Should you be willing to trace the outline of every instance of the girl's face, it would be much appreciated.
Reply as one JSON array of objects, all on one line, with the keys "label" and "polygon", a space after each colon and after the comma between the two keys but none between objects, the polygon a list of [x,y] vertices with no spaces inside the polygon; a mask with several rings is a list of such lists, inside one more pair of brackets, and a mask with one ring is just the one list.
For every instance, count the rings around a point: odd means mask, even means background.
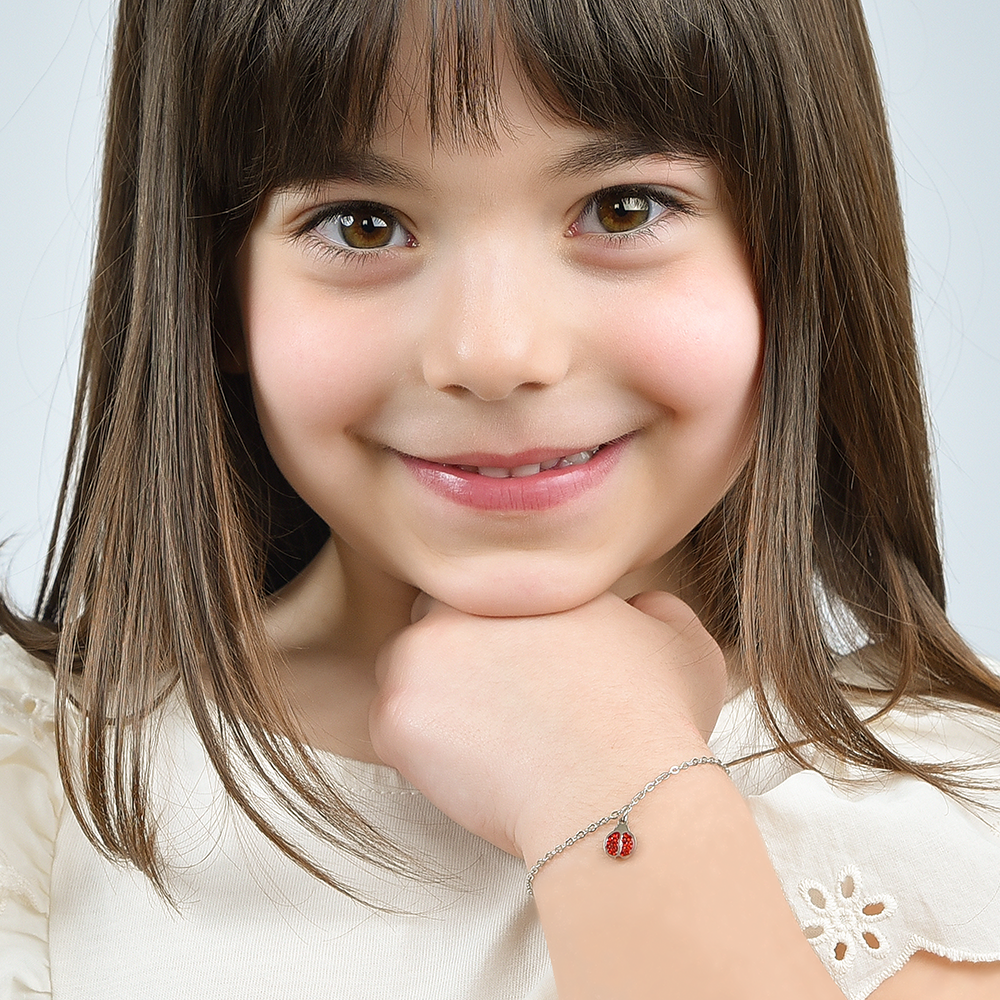
[{"label": "girl's face", "polygon": [[287,480],[363,562],[470,614],[507,615],[548,613],[579,605],[671,552],[722,497],[747,458],[754,431],[763,328],[754,284],[715,169],[706,163],[654,155],[544,116],[508,73],[502,89],[506,120],[494,147],[432,143],[421,103],[399,93],[386,128],[342,176],[273,192],[260,210],[237,261],[246,361],[266,442]]}]

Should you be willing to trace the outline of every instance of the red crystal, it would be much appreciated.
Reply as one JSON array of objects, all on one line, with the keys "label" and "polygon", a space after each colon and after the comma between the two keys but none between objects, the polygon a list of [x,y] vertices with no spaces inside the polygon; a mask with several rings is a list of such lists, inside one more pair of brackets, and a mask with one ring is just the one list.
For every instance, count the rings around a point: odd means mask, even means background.
[{"label": "red crystal", "polygon": [[629,857],[634,848],[634,837],[623,820],[605,840],[605,851],[610,857],[621,858]]}]

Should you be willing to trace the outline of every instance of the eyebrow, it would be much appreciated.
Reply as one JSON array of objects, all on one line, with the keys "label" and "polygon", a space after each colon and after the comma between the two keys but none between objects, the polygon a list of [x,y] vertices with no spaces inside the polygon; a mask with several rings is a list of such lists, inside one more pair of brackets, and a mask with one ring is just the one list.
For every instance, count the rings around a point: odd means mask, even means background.
[{"label": "eyebrow", "polygon": [[332,169],[324,175],[323,179],[339,179],[356,181],[363,184],[393,186],[421,189],[429,188],[428,179],[424,173],[409,169],[396,159],[384,156],[371,150],[357,150],[338,158]]},{"label": "eyebrow", "polygon": [[591,138],[562,155],[545,172],[550,179],[559,179],[567,176],[596,174],[620,166],[654,156],[689,159],[702,159],[691,152],[669,147],[652,139],[639,136],[625,137],[601,134]]},{"label": "eyebrow", "polygon": [[[640,136],[620,136],[599,134],[568,150],[543,170],[543,176],[550,180],[557,180],[565,177],[594,175],[610,169],[654,156],[690,159],[701,159],[698,155]],[[323,179],[342,179],[367,184],[426,190],[432,186],[429,177],[423,172],[410,169],[397,159],[382,155],[368,148],[344,154]]]}]

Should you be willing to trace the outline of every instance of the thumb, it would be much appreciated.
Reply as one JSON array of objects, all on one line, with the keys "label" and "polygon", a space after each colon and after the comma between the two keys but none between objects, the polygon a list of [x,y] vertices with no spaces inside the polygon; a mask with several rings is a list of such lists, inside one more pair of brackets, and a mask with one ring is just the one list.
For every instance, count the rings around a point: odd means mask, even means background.
[{"label": "thumb", "polygon": [[711,736],[727,692],[727,670],[724,654],[690,606],[674,595],[660,591],[649,591],[637,595],[628,602],[639,611],[664,623],[681,641],[680,650],[685,651],[678,663],[687,665],[680,673],[683,682],[677,690],[688,707],[689,717],[707,742]]},{"label": "thumb", "polygon": [[704,655],[708,655],[718,650],[717,644],[691,607],[675,595],[661,591],[648,591],[636,595],[628,601],[635,609],[662,622],[674,630],[678,635],[683,637]]},{"label": "thumb", "polygon": [[646,591],[633,596],[627,603],[643,613],[681,630],[697,618],[690,606],[673,594],[663,591]]}]

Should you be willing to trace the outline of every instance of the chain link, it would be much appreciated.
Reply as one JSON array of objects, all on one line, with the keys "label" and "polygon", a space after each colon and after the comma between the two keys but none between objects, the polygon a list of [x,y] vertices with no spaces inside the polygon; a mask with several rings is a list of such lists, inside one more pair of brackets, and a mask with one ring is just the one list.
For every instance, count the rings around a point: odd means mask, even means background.
[{"label": "chain link", "polygon": [[697,757],[673,766],[650,781],[632,798],[628,804],[582,829],[539,859],[529,871],[527,875],[527,893],[533,897],[533,880],[543,865],[576,843],[612,821],[620,819],[627,820],[632,809],[651,791],[668,778],[695,766],[706,764],[712,764],[720,767],[731,777],[730,768],[717,757]]}]

